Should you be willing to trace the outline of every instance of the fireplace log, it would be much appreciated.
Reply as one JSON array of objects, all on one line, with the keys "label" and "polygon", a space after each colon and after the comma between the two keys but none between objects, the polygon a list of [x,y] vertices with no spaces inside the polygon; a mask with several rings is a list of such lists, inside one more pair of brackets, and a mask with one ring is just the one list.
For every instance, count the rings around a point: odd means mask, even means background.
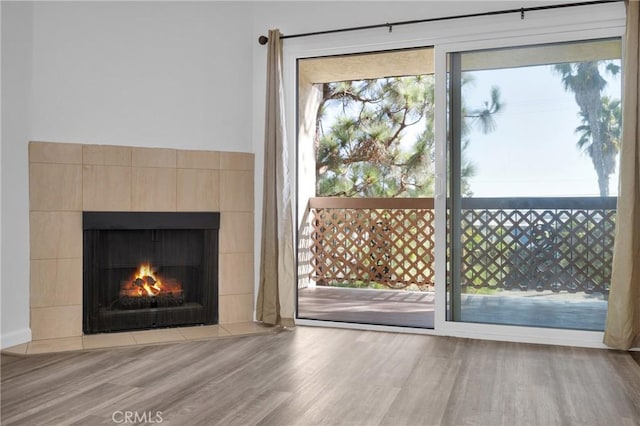
[{"label": "fireplace log", "polygon": [[126,310],[130,310],[160,307],[175,307],[184,305],[185,301],[182,292],[174,293],[170,292],[168,293],[164,293],[154,296],[142,295],[144,296],[128,295],[120,295],[118,302],[119,309]]}]

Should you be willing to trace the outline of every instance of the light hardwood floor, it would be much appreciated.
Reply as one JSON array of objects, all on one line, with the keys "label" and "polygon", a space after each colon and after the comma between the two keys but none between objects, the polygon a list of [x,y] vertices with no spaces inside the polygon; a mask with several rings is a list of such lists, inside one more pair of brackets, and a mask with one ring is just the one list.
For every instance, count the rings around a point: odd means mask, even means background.
[{"label": "light hardwood floor", "polygon": [[419,425],[640,425],[640,367],[627,352],[483,341],[432,336],[308,327],[298,327],[271,334],[152,346],[25,356],[2,355],[2,425],[112,424],[123,419],[121,412],[134,412],[158,423],[157,411],[161,412],[162,424],[175,425]]}]

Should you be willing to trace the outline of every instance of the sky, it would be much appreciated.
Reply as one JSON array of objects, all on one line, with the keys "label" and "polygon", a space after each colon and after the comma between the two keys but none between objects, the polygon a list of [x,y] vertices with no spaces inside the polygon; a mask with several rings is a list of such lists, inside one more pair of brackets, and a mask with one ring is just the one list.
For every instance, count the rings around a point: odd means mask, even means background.
[{"label": "sky", "polygon": [[[575,145],[580,136],[573,131],[581,124],[578,107],[573,94],[564,90],[561,77],[553,72],[550,66],[528,67],[474,72],[475,81],[472,87],[465,87],[463,95],[469,107],[480,106],[490,97],[490,90],[493,85],[500,87],[504,107],[503,111],[495,115],[496,127],[494,132],[484,135],[478,131],[471,132],[468,136],[471,141],[464,156],[475,165],[476,173],[469,181],[473,197],[586,196],[599,196],[597,176],[589,156]],[[608,83],[604,92],[613,98],[620,99],[620,77],[607,77]],[[617,195],[617,171],[610,178],[610,195]]]}]

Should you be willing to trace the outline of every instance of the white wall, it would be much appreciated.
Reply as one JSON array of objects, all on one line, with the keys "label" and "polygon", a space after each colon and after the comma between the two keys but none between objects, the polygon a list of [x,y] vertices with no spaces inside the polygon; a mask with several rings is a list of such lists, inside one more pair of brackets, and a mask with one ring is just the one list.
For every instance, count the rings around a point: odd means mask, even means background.
[{"label": "white wall", "polygon": [[29,317],[29,269],[28,184],[27,141],[29,137],[30,112],[29,95],[31,72],[31,51],[32,39],[31,35],[32,5],[28,3],[2,2],[2,83],[1,182],[2,186],[1,199],[2,206],[1,227],[2,231],[1,238],[2,251],[1,268],[1,344],[3,348],[30,340]]},{"label": "white wall", "polygon": [[249,7],[246,3],[185,2],[41,2],[34,6],[32,136],[36,140],[71,141],[124,145],[243,151],[251,151],[251,117],[245,110],[251,99],[251,25],[246,17]]}]

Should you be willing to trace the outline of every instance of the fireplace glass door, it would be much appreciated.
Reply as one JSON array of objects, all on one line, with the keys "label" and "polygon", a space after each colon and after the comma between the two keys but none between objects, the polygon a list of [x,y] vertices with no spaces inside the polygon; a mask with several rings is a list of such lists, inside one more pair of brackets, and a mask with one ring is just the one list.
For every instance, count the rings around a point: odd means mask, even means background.
[{"label": "fireplace glass door", "polygon": [[[193,213],[84,213],[84,333],[94,333],[202,324],[216,324],[218,319],[217,304],[217,240],[219,216],[210,216],[207,223],[200,223],[205,216],[198,214],[186,219],[180,215],[193,215]],[[129,215],[134,215],[133,223],[127,223]],[[99,215],[98,221],[92,216]]]}]

